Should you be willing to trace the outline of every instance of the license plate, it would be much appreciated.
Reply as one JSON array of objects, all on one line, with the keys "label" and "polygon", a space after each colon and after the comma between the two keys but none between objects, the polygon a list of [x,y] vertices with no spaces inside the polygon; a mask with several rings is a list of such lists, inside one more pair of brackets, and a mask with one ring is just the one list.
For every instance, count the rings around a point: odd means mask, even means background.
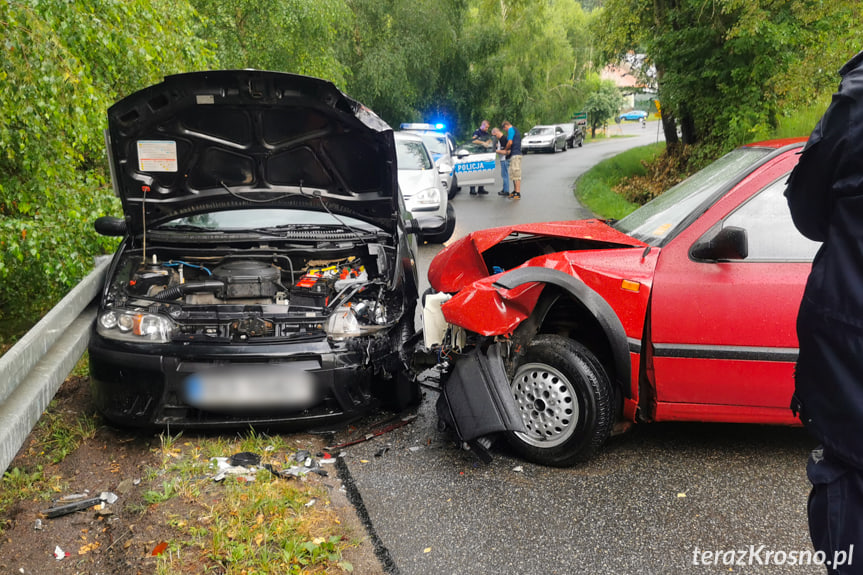
[{"label": "license plate", "polygon": [[228,411],[248,409],[304,409],[312,406],[320,401],[321,397],[313,376],[308,370],[319,369],[318,361],[298,361],[279,364],[230,366],[224,366],[199,372],[186,378],[183,384],[183,391],[187,402],[192,406],[204,409]]}]

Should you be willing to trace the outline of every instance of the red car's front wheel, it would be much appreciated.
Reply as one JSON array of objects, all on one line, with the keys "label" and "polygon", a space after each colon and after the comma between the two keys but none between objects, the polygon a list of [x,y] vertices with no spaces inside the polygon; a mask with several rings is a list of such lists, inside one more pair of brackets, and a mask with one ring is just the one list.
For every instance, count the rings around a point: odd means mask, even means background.
[{"label": "red car's front wheel", "polygon": [[560,467],[570,466],[591,456],[609,437],[613,423],[612,391],[608,377],[596,357],[584,346],[572,340],[557,335],[539,335],[529,343],[523,358],[517,366],[511,384],[511,389],[528,433],[508,432],[507,437],[514,450],[526,459],[539,464]]}]

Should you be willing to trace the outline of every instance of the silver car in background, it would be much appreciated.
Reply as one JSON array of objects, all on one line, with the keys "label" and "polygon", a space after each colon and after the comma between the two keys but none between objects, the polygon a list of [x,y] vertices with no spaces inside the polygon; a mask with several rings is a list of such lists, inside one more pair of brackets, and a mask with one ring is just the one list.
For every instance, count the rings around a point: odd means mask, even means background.
[{"label": "silver car in background", "polygon": [[553,153],[558,150],[566,150],[566,135],[562,128],[558,125],[539,125],[533,127],[522,139],[522,152],[548,151]]},{"label": "silver car in background", "polygon": [[406,208],[417,221],[422,232],[422,240],[431,243],[443,243],[452,236],[455,226],[455,214],[453,206],[448,202],[448,195],[439,177],[439,172],[421,136],[415,133],[404,131],[394,132],[397,161],[397,174],[400,192]]}]

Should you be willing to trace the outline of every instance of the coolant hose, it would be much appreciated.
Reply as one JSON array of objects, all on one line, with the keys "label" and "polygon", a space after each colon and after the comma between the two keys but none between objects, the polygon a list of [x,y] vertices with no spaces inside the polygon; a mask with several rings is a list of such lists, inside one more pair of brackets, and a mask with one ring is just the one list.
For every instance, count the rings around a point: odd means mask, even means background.
[{"label": "coolant hose", "polygon": [[224,282],[217,280],[203,280],[205,281],[190,282],[169,287],[153,296],[154,300],[163,301],[177,299],[189,293],[214,292],[224,289]]}]

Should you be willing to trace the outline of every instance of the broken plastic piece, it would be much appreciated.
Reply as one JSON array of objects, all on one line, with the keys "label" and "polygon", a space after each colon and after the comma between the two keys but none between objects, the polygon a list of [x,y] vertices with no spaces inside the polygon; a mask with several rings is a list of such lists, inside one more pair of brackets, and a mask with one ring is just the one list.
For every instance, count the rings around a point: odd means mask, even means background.
[{"label": "broken plastic piece", "polygon": [[63,560],[66,557],[70,555],[70,554],[64,551],[60,546],[56,546],[54,551],[54,555],[56,560],[59,561]]},{"label": "broken plastic piece", "polygon": [[242,456],[237,459],[233,456],[229,458],[223,457],[215,457],[210,460],[216,463],[217,473],[212,479],[216,482],[221,482],[227,475],[242,476],[248,481],[253,480],[252,476],[259,470],[258,464],[250,465],[234,465],[229,462],[234,460],[245,461],[251,461],[253,458],[246,458],[246,455],[250,455],[260,458],[254,454],[250,454],[246,451],[245,454],[235,454]]},{"label": "broken plastic piece", "polygon": [[117,501],[118,497],[114,493],[108,492],[102,492],[99,496],[62,505],[52,507],[42,512],[47,518],[54,518],[69,514],[78,511],[85,510],[105,502],[112,504]]},{"label": "broken plastic piece", "polygon": [[255,453],[249,452],[239,452],[228,458],[228,463],[232,466],[236,466],[255,467],[259,465],[261,461],[261,457]]},{"label": "broken plastic piece", "polygon": [[162,541],[151,551],[151,556],[157,556],[163,553],[168,546],[168,542]]}]

